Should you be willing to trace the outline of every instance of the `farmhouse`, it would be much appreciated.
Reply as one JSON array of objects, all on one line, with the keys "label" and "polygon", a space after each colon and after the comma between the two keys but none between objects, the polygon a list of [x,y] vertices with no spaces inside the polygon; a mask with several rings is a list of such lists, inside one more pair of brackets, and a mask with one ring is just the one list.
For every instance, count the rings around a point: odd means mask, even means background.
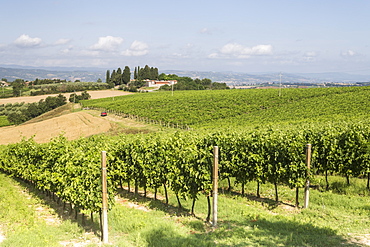
[{"label": "farmhouse", "polygon": [[165,85],[173,85],[177,83],[177,80],[153,80],[145,79],[147,80],[142,80],[145,82],[147,87],[159,87]]},{"label": "farmhouse", "polygon": [[4,81],[0,81],[0,85],[1,87],[5,87],[10,86],[10,84]]}]

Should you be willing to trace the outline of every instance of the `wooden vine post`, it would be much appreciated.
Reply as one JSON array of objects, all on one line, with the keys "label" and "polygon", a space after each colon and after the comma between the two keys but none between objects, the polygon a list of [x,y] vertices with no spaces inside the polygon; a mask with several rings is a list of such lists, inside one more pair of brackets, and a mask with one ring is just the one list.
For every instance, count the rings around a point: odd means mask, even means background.
[{"label": "wooden vine post", "polygon": [[101,223],[102,229],[101,228],[102,237],[102,242],[104,243],[108,243],[108,205],[107,186],[107,178],[106,159],[106,151],[102,151],[101,156],[102,181],[102,210],[101,219],[102,225]]},{"label": "wooden vine post", "polygon": [[311,144],[307,144],[306,147],[306,156],[307,174],[307,178],[304,192],[304,208],[308,208],[309,204],[309,189],[310,183],[309,179],[310,173],[311,153]]},{"label": "wooden vine post", "polygon": [[214,146],[214,150],[213,151],[214,155],[213,166],[213,170],[212,174],[213,178],[213,187],[212,191],[213,197],[213,205],[212,222],[212,226],[215,227],[217,226],[217,222],[218,200],[218,159],[219,151],[218,146]]}]

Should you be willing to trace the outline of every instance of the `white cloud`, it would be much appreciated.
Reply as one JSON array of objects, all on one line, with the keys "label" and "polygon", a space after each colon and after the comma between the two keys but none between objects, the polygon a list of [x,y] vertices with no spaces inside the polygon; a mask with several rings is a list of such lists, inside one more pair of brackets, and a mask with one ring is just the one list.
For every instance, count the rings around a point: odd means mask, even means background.
[{"label": "white cloud", "polygon": [[201,34],[206,34],[211,35],[212,33],[212,31],[207,28],[202,28],[200,31]]},{"label": "white cloud", "polygon": [[70,42],[72,40],[68,39],[61,39],[57,40],[54,44],[55,45],[64,45]]},{"label": "white cloud", "polygon": [[130,48],[123,52],[122,51],[122,55],[127,56],[142,56],[148,54],[148,46],[146,43],[139,41],[135,41],[131,44]]},{"label": "white cloud", "polygon": [[70,53],[73,49],[73,46],[69,46],[69,47],[62,50],[61,53],[66,54]]},{"label": "white cloud", "polygon": [[41,45],[42,41],[41,39],[36,37],[37,38],[31,38],[30,36],[23,34],[14,41],[14,44],[19,47],[25,47],[23,48],[31,47],[35,47]]},{"label": "white cloud", "polygon": [[208,58],[218,58],[219,56],[219,54],[215,52],[216,53],[212,53],[208,55]]},{"label": "white cloud", "polygon": [[210,58],[226,57],[247,58],[258,55],[272,55],[273,51],[273,49],[272,45],[258,45],[251,47],[246,47],[242,45],[235,43],[229,43],[225,45],[218,51],[220,52],[213,53],[208,56]]},{"label": "white cloud", "polygon": [[308,51],[310,52],[305,52],[303,56],[303,60],[308,62],[309,61],[315,61],[315,60],[318,55],[317,53],[313,51]]},{"label": "white cloud", "polygon": [[123,40],[123,39],[119,37],[107,36],[105,37],[99,37],[99,38],[98,42],[90,47],[90,48],[94,50],[105,51],[113,51],[117,50],[120,45],[122,44]]},{"label": "white cloud", "polygon": [[352,50],[348,50],[346,51],[341,53],[342,56],[345,57],[352,57],[358,55],[357,53]]},{"label": "white cloud", "polygon": [[306,57],[316,57],[317,55],[317,53],[313,51],[309,52],[307,52],[303,55]]},{"label": "white cloud", "polygon": [[189,58],[189,55],[185,55],[181,53],[172,53],[172,57],[181,58]]}]

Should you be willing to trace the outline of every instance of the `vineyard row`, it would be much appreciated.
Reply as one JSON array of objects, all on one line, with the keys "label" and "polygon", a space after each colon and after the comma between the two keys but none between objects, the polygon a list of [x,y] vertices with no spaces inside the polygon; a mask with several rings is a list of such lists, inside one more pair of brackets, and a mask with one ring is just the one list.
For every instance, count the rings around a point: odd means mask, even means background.
[{"label": "vineyard row", "polygon": [[212,156],[213,146],[219,146],[219,178],[226,179],[235,178],[236,183],[244,185],[251,181],[257,181],[258,185],[269,182],[275,185],[277,201],[278,197],[277,185],[282,184],[294,188],[302,188],[309,174],[305,162],[305,144],[312,143],[312,174],[339,174],[346,177],[349,184],[351,177],[368,176],[370,172],[369,151],[369,142],[370,132],[368,127],[359,123],[307,130],[280,131],[276,130],[256,130],[252,132],[228,132],[205,134],[196,131],[167,134],[126,135],[115,138],[100,136],[70,142],[62,136],[44,144],[37,144],[31,139],[1,147],[0,162],[1,171],[32,183],[40,189],[50,191],[66,202],[73,203],[76,208],[96,212],[101,211],[100,154],[102,150],[107,150],[108,186],[110,205],[114,204],[114,197],[118,186],[124,183],[134,187],[137,193],[139,187],[157,192],[159,188],[163,187],[168,202],[168,189],[172,190],[178,199],[179,207],[182,199],[193,199],[193,208],[200,195],[210,196],[212,191]]}]

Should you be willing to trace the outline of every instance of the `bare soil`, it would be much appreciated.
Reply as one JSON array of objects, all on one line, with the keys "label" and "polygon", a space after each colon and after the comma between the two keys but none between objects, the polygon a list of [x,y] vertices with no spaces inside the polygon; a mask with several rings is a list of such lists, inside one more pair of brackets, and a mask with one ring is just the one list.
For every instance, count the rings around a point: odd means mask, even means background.
[{"label": "bare soil", "polygon": [[39,143],[44,143],[50,141],[50,139],[57,137],[62,134],[69,140],[77,139],[81,137],[85,137],[106,132],[112,128],[112,125],[109,120],[99,117],[95,117],[88,113],[83,111],[76,112],[35,123],[16,126],[0,127],[0,145],[20,142],[24,138],[28,139],[34,136],[34,140]]}]

